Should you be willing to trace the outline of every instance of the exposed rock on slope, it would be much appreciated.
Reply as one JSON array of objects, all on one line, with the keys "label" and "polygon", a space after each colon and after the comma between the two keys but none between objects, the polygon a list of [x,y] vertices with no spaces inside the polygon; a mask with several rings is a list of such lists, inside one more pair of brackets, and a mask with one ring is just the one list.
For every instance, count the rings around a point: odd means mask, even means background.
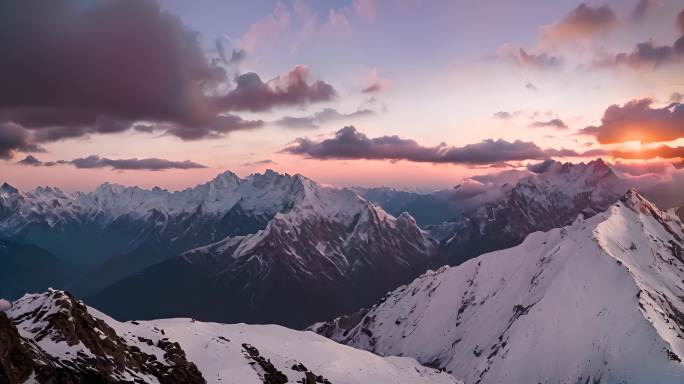
[{"label": "exposed rock on slope", "polygon": [[382,384],[459,384],[457,380],[443,372],[421,366],[409,358],[384,358],[331,341],[313,333],[296,331],[277,326],[229,325],[199,322],[189,319],[175,319],[121,323],[96,310],[86,307],[66,292],[50,291],[42,294],[27,295],[16,301],[8,314],[0,313],[0,383],[189,383],[220,383],[265,384],[283,383],[326,384],[338,383],[359,384],[373,383]]},{"label": "exposed rock on slope", "polygon": [[91,315],[85,306],[67,293],[53,290],[43,294],[27,295],[16,301],[7,314],[0,314],[0,337],[7,340],[0,345],[8,350],[0,360],[2,367],[1,378],[5,375],[10,383],[32,382],[47,383],[59,382],[72,383],[131,383],[135,382],[156,383],[205,383],[202,375],[193,363],[188,362],[183,351],[174,343],[157,343],[155,353],[142,352],[139,347],[122,339],[106,322]]}]

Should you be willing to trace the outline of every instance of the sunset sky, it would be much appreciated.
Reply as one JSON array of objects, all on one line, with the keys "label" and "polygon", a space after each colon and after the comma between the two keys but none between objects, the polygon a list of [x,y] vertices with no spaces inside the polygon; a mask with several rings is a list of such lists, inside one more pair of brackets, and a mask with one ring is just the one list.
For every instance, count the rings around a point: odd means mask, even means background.
[{"label": "sunset sky", "polygon": [[90,190],[104,181],[177,189],[205,181],[226,169],[243,176],[270,168],[280,172],[300,173],[325,184],[433,188],[455,185],[464,177],[518,167],[552,158],[564,161],[585,161],[601,156],[629,175],[679,175],[684,161],[684,0],[558,1],[536,0],[514,1],[434,1],[424,0],[272,1],[170,0],[125,2],[60,0],[54,1],[3,2],[0,9],[0,179],[22,188],[51,184],[69,190]]}]

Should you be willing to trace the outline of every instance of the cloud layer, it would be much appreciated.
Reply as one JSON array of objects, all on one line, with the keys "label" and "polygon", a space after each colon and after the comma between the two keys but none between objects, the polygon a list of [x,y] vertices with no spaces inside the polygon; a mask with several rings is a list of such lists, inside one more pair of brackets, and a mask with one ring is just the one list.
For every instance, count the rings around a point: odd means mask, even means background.
[{"label": "cloud layer", "polygon": [[296,117],[292,116],[286,116],[276,121],[276,124],[287,128],[298,129],[317,129],[322,124],[329,122],[352,119],[364,116],[368,116],[376,113],[372,110],[368,109],[362,109],[349,113],[342,113],[335,109],[331,108],[326,108],[309,116]]},{"label": "cloud layer", "polygon": [[41,152],[42,150],[39,146],[30,142],[30,134],[20,126],[9,121],[8,123],[0,123],[0,159],[11,159],[14,155],[15,151],[30,152]]},{"label": "cloud layer", "polygon": [[317,141],[306,138],[298,138],[281,152],[299,155],[317,159],[365,159],[404,160],[416,162],[466,164],[467,165],[479,165],[533,159],[544,159],[554,156],[574,156],[579,155],[574,151],[568,150],[542,149],[533,143],[519,140],[508,142],[504,140],[485,140],[479,143],[457,147],[449,146],[443,143],[434,147],[428,147],[422,146],[413,140],[401,138],[397,136],[383,136],[375,138],[370,138],[352,126],[346,126],[335,133],[333,138]]},{"label": "cloud layer", "polygon": [[568,127],[561,119],[555,118],[550,120],[544,121],[536,121],[532,122],[529,126],[535,128],[552,128],[560,130],[564,130],[568,129]]},{"label": "cloud layer", "polygon": [[59,165],[72,165],[80,169],[109,168],[117,170],[138,170],[159,171],[171,169],[190,169],[207,168],[204,165],[190,161],[174,161],[156,158],[147,158],[139,159],[135,158],[125,159],[111,159],[93,155],[83,158],[78,158],[70,161],[62,160],[47,162],[43,162],[30,154],[22,160],[18,162],[18,164],[30,166],[44,166],[49,167]]}]

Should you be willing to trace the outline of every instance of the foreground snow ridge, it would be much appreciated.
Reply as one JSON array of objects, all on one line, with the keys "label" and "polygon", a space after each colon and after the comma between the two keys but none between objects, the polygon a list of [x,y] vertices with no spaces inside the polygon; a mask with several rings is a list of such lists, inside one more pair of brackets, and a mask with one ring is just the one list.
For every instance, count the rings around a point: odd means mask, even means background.
[{"label": "foreground snow ridge", "polygon": [[444,372],[422,366],[410,358],[382,357],[335,342],[311,332],[297,331],[274,325],[257,325],[205,323],[184,318],[149,321],[119,322],[75,299],[67,292],[52,290],[45,293],[26,295],[13,303],[13,308],[0,314],[0,366],[0,382],[9,375],[8,382],[51,383],[58,379],[66,382],[191,383],[280,384],[284,383],[327,384],[405,383],[410,384],[456,384],[460,382]]},{"label": "foreground snow ridge", "polygon": [[674,216],[662,211],[631,189],[624,197],[605,212],[586,220],[579,219],[569,227],[531,234],[520,246],[480,256],[460,266],[427,273],[408,285],[398,288],[370,310],[312,326],[314,330],[341,342],[383,355],[410,356],[427,365],[445,369],[470,383],[684,383],[684,264],[682,223]]}]

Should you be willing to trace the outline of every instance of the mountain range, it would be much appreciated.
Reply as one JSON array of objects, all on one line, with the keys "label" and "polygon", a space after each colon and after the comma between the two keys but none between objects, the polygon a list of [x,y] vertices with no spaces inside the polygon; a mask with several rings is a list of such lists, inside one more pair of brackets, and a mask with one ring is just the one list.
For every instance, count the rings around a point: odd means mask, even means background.
[{"label": "mountain range", "polygon": [[410,356],[429,366],[447,370],[468,383],[681,383],[684,378],[684,255],[684,227],[673,211],[663,212],[632,189],[606,210],[585,219],[579,217],[569,226],[531,234],[519,246],[479,256],[456,267],[445,267],[429,272],[390,293],[370,309],[315,325],[311,329],[340,342],[382,355]]},{"label": "mountain range", "polygon": [[[396,209],[391,190],[340,189],[322,186],[301,175],[280,174],[271,171],[242,178],[226,171],[207,183],[173,193],[156,187],[149,190],[105,183],[91,193],[66,193],[53,187],[41,187],[27,193],[5,184],[0,189],[0,237],[27,250],[14,254],[26,265],[59,265],[54,274],[36,269],[29,279],[18,273],[0,283],[0,294],[9,298],[51,286],[67,288],[119,319],[149,319],[183,316],[222,322],[275,323],[299,328],[369,306],[392,289],[411,280],[430,268],[459,264],[482,253],[517,245],[531,232],[567,225],[579,214],[589,217],[606,208],[619,197],[625,183],[600,159],[584,164],[549,162],[542,173],[529,173],[513,183],[503,183],[487,200],[441,224],[419,226],[409,213],[388,214],[380,204]],[[429,210],[445,215],[467,206],[443,190],[427,198]],[[34,249],[40,249],[42,259],[53,263],[37,261]],[[374,196],[376,203],[359,195]]]},{"label": "mountain range", "polygon": [[216,243],[194,249],[128,277],[89,297],[87,301],[119,318],[148,318],[192,316],[205,320],[228,322],[277,323],[293,327],[303,327],[318,319],[326,319],[371,304],[394,286],[407,282],[424,270],[435,245],[407,213],[395,218],[350,190],[321,187],[304,177],[295,177],[298,198],[288,211],[276,214],[263,229],[249,235],[228,237]]},{"label": "mountain range", "polygon": [[[420,226],[408,212],[389,214],[382,207],[396,190],[384,189],[370,201],[369,191],[322,186],[301,175],[278,174],[272,171],[241,178],[227,171],[207,183],[178,192],[104,184],[91,193],[68,193],[46,186],[26,193],[6,184],[0,188],[0,296],[15,300],[5,314],[0,307],[0,382],[82,382],[201,383],[205,382],[276,383],[470,383],[681,383],[684,379],[684,208],[662,210],[642,196],[601,159],[586,163],[545,162],[544,167],[492,187],[487,199],[440,224]],[[46,287],[69,287],[85,300],[80,302],[71,293]],[[447,207],[465,207],[468,203],[444,200]]]}]

